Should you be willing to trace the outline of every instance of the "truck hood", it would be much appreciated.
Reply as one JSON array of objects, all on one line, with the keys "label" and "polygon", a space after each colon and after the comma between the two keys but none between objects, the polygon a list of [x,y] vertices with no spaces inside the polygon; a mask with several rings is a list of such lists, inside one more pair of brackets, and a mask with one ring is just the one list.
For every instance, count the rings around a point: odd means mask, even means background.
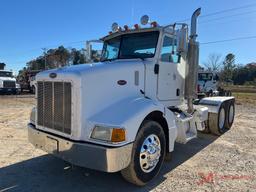
[{"label": "truck hood", "polygon": [[126,98],[134,98],[143,97],[145,67],[143,63],[140,59],[132,59],[128,60],[119,60],[108,62],[101,62],[97,63],[76,65],[42,72],[36,75],[36,81],[71,82],[72,92],[71,96],[72,100],[72,135],[61,135],[66,136],[74,140],[78,140],[89,141],[90,134],[93,128],[94,123],[92,118],[108,107]]},{"label": "truck hood", "polygon": [[16,79],[11,77],[0,77],[0,81],[16,81]]},{"label": "truck hood", "polygon": [[93,75],[97,75],[97,74],[102,72],[106,73],[110,71],[113,73],[120,71],[125,71],[131,69],[135,69],[137,65],[138,66],[143,66],[142,60],[141,62],[140,59],[131,59],[127,60],[120,60],[94,63],[68,66],[56,69],[49,70],[41,72],[36,75],[36,80],[51,80],[50,75],[51,73],[55,73],[57,74],[56,79],[65,79],[69,78],[69,77],[73,79],[80,78],[86,78],[89,74],[89,76]]}]

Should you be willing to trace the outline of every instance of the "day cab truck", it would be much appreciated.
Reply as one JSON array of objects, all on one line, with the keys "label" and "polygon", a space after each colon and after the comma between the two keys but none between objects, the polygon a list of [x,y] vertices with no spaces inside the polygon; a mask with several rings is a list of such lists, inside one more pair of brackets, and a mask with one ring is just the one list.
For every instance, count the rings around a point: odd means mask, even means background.
[{"label": "day cab truck", "polygon": [[192,139],[196,138],[198,131],[210,131],[214,134],[221,135],[232,126],[235,112],[234,97],[214,97],[204,98],[195,104],[197,79],[199,44],[196,40],[196,25],[201,9],[197,9],[192,16],[190,36],[188,38],[188,25],[184,23],[176,23],[172,25],[161,26],[154,22],[150,22],[148,16],[142,16],[141,25],[135,24],[132,29],[126,25],[122,28],[115,22],[112,26],[112,32],[100,40],[104,41],[101,62],[67,67],[41,72],[36,76],[36,106],[32,111],[30,121],[28,125],[28,139],[36,147],[52,154],[72,164],[106,172],[116,172],[121,171],[122,176],[128,181],[137,185],[145,185],[157,175],[166,157],[170,157],[170,153],[174,150],[174,143],[177,142],[185,144]]},{"label": "day cab truck", "polygon": [[198,97],[201,98],[207,96],[231,96],[231,92],[232,91],[223,89],[219,80],[219,78],[218,74],[212,71],[208,71],[200,70],[198,72],[198,82],[197,87]]},{"label": "day cab truck", "polygon": [[19,94],[21,92],[20,87],[20,86],[16,81],[15,77],[13,75],[12,71],[2,70],[0,70],[0,94]]}]

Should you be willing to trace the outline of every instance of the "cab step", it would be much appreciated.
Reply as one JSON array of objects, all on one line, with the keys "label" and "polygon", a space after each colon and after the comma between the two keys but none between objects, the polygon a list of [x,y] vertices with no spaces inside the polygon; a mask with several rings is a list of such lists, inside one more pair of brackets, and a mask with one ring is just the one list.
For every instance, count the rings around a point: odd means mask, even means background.
[{"label": "cab step", "polygon": [[174,114],[176,118],[177,132],[178,133],[177,136],[176,142],[180,143],[185,144],[189,141],[197,137],[197,133],[196,124],[194,117],[186,112],[181,110],[182,109],[174,108],[169,108]]}]

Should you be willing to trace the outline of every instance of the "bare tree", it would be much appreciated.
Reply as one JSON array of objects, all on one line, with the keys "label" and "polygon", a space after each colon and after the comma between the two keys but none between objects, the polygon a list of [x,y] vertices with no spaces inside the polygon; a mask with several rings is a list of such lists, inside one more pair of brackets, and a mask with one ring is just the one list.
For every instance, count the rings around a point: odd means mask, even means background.
[{"label": "bare tree", "polygon": [[209,55],[207,59],[203,64],[208,70],[219,71],[220,68],[222,64],[221,59],[221,55],[216,53],[213,53],[209,54]]}]

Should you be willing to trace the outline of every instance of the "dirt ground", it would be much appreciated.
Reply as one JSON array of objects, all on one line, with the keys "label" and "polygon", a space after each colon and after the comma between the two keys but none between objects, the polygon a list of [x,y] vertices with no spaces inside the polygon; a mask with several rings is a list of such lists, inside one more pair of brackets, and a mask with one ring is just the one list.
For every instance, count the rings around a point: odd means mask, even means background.
[{"label": "dirt ground", "polygon": [[236,106],[236,118],[232,129],[220,137],[204,134],[199,134],[198,138],[191,141],[187,145],[175,144],[172,161],[165,163],[158,177],[153,181],[144,187],[137,187],[125,182],[119,173],[114,173],[110,174],[79,167],[73,167],[63,161],[34,148],[27,140],[27,136],[26,125],[28,121],[31,108],[34,104],[34,98],[27,96],[23,96],[23,98],[19,98],[8,96],[0,96],[0,191],[233,191],[256,191],[256,108],[254,104],[240,100]]}]

